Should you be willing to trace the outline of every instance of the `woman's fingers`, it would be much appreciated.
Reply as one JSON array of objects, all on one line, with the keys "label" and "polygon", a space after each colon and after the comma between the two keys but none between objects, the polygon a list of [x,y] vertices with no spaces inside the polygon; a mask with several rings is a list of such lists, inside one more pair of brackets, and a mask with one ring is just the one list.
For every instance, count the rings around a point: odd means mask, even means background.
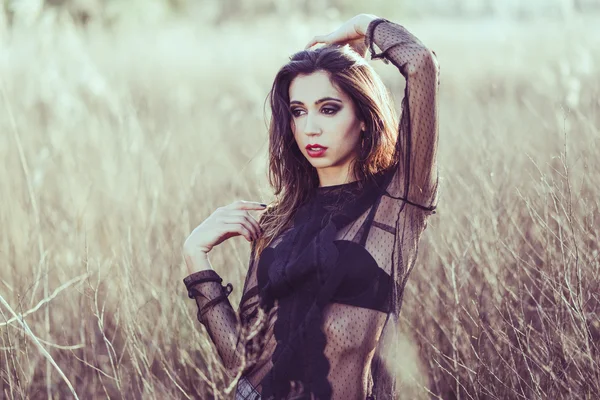
[{"label": "woman's fingers", "polygon": [[338,29],[326,35],[317,35],[308,43],[305,49],[307,49],[318,43],[339,43],[343,44],[357,39],[361,39],[365,34],[360,31],[356,28],[364,25],[367,20],[364,14],[360,14],[343,23]]},{"label": "woman's fingers", "polygon": [[261,229],[259,223],[256,221],[257,220],[247,213],[247,210],[242,216],[245,220],[250,226],[254,235],[255,238],[258,238],[261,234]]},{"label": "woman's fingers", "polygon": [[316,36],[312,38],[306,45],[304,49],[307,49],[311,47],[315,44],[316,44]]},{"label": "woman's fingers", "polygon": [[266,207],[262,203],[240,200],[223,207],[225,216],[223,222],[231,224],[238,224],[243,227],[249,236],[247,240],[254,240],[259,238],[262,233],[262,230],[257,220],[249,214],[249,211],[256,210],[264,211]]},{"label": "woman's fingers", "polygon": [[262,203],[254,202],[250,202],[241,200],[237,203],[233,203],[234,205],[232,210],[228,210],[229,215],[237,215],[244,216],[252,225],[255,232],[257,236],[261,234],[262,230],[259,223],[254,217],[250,215],[249,211],[254,210],[260,210],[264,212],[265,208]]},{"label": "woman's fingers", "polygon": [[251,242],[257,239],[261,236],[262,232],[260,225],[253,216],[248,213],[252,210],[263,211],[266,209],[266,204],[262,204],[258,202],[254,202],[239,200],[228,205],[217,208],[212,214],[193,230],[184,242],[183,249],[187,254],[194,254],[200,251],[207,253],[213,248],[229,238],[241,235]]},{"label": "woman's fingers", "polygon": [[327,36],[317,36],[309,42],[305,48],[306,50],[318,43],[326,43],[324,44],[332,43],[349,44],[353,50],[364,58],[366,57],[367,53],[367,48],[364,44],[364,39],[363,37],[355,39],[342,41],[334,41],[328,40]]},{"label": "woman's fingers", "polygon": [[308,44],[305,48],[306,49],[316,44],[321,43],[327,44],[340,42],[343,41],[345,36],[338,30],[325,35],[318,35],[313,38]]},{"label": "woman's fingers", "polygon": [[222,208],[232,209],[251,210],[265,210],[266,206],[258,202],[247,201],[243,200],[238,200]]},{"label": "woman's fingers", "polygon": [[240,224],[244,226],[250,233],[252,238],[256,239],[260,236],[261,232],[260,226],[256,220],[247,214],[231,214],[223,219],[223,222],[230,224]]},{"label": "woman's fingers", "polygon": [[245,218],[253,227],[255,233],[256,231],[256,234],[260,234],[262,230],[259,223],[258,222],[248,211],[231,211],[230,210],[229,215],[233,215]]},{"label": "woman's fingers", "polygon": [[245,218],[237,216],[231,216],[223,219],[222,223],[229,225],[233,225],[233,228],[228,228],[229,231],[233,230],[233,231],[245,236],[248,241],[251,241],[255,239],[255,235],[253,229],[251,225]]},{"label": "woman's fingers", "polygon": [[237,224],[235,230],[238,233],[242,235],[250,242],[254,240],[252,233],[250,231],[245,225],[241,224]]},{"label": "woman's fingers", "polygon": [[325,43],[324,36],[315,36],[310,42],[305,46],[305,50],[309,48],[318,43]]}]

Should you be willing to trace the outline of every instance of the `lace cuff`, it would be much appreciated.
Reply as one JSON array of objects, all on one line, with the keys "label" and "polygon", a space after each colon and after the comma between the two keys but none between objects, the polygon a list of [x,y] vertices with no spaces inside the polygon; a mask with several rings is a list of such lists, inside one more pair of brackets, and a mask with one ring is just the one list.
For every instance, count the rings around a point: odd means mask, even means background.
[{"label": "lace cuff", "polygon": [[[216,285],[214,284],[204,285],[199,287],[195,286],[201,283],[214,282],[219,284],[222,282],[222,278],[213,269],[195,272],[183,279],[183,281],[188,291],[188,298],[193,299],[199,295],[204,297],[210,299],[210,292],[209,288]],[[202,287],[206,286],[207,289],[200,291],[199,288],[204,288]]]},{"label": "lace cuff", "polygon": [[[426,48],[423,44],[417,37],[407,30],[404,26],[383,18],[378,18],[371,21],[367,28],[364,39],[364,43],[370,51],[371,55],[371,59],[381,59],[387,64],[391,61],[386,58],[389,50],[398,46],[413,46]],[[372,45],[376,44],[379,49],[381,49],[381,53],[376,53]],[[382,24],[380,28],[376,29],[380,24]],[[391,60],[392,62],[398,60]]]},{"label": "lace cuff", "polygon": [[386,22],[392,22],[384,18],[377,18],[369,23],[367,30],[365,34],[364,41],[365,46],[369,49],[371,55],[371,59],[382,59],[383,63],[389,64],[388,60],[384,58],[384,54],[386,49],[381,52],[382,53],[377,54],[374,49],[373,46],[374,43],[373,38],[375,28],[381,23]]},{"label": "lace cuff", "polygon": [[183,281],[188,291],[188,297],[196,300],[199,309],[197,315],[200,322],[205,325],[207,322],[205,318],[206,313],[216,305],[227,298],[233,290],[233,286],[230,282],[225,286],[221,285],[222,279],[215,270],[204,270],[192,274],[186,277]]}]

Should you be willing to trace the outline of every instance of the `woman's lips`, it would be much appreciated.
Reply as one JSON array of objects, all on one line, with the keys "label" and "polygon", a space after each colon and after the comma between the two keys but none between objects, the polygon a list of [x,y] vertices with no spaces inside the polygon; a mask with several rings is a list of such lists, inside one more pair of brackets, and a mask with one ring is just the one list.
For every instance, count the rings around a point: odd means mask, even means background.
[{"label": "woman's lips", "polygon": [[312,150],[314,149],[309,147],[307,150],[308,155],[312,157],[319,157],[323,156],[327,149],[328,148],[322,148],[318,150]]}]

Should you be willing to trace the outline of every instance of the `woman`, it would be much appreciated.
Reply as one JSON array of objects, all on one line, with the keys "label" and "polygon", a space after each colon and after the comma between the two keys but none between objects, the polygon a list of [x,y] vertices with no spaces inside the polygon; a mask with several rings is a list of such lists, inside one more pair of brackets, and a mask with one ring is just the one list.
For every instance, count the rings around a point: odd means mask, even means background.
[{"label": "woman", "polygon": [[[399,24],[368,14],[359,14],[328,35],[316,37],[279,70],[269,96],[273,115],[270,127],[270,182],[278,199],[270,206],[242,200],[218,209],[189,235],[183,249],[190,275],[184,279],[190,297],[197,301],[199,321],[205,326],[232,378],[240,376],[235,399],[351,399],[396,398],[394,380],[383,363],[380,338],[390,325],[398,323],[404,287],[417,255],[418,241],[438,200],[438,173],[436,159],[438,136],[437,102],[439,71],[436,55]],[[241,235],[251,242],[251,257],[239,307],[236,313],[227,298],[232,289],[231,283],[224,287],[218,273],[212,269],[206,253],[226,239]],[[377,74],[365,59],[368,48],[372,56],[394,64],[406,79],[401,118],[399,122],[390,95]],[[254,210],[265,210],[257,222],[249,213]],[[373,43],[383,51],[376,55]],[[326,46],[309,49],[320,42]]]}]

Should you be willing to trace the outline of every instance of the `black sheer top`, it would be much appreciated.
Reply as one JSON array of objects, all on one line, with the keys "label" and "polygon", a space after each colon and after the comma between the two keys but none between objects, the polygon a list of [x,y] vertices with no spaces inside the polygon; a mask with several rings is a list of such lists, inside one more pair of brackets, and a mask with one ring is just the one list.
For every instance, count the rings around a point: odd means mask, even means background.
[{"label": "black sheer top", "polygon": [[[237,387],[236,399],[364,399],[370,396],[380,399],[396,398],[395,381],[386,367],[386,349],[381,338],[394,334],[398,321],[404,287],[417,258],[418,242],[437,203],[438,191],[438,171],[436,160],[438,137],[438,104],[439,68],[436,55],[402,26],[385,19],[376,19],[370,23],[365,38],[373,59],[379,58],[392,63],[406,79],[394,164],[390,169],[380,172],[372,182],[359,182],[316,188],[309,201],[296,211],[291,225],[264,250],[257,262],[253,262],[255,250],[254,244],[239,306],[236,312],[227,298],[232,285],[222,286],[222,280],[214,270],[202,271],[190,275],[184,279],[190,298],[195,299],[200,311],[211,300],[215,304],[197,318],[205,327],[231,376],[242,375]],[[373,50],[373,43],[383,51],[378,54]]]}]

